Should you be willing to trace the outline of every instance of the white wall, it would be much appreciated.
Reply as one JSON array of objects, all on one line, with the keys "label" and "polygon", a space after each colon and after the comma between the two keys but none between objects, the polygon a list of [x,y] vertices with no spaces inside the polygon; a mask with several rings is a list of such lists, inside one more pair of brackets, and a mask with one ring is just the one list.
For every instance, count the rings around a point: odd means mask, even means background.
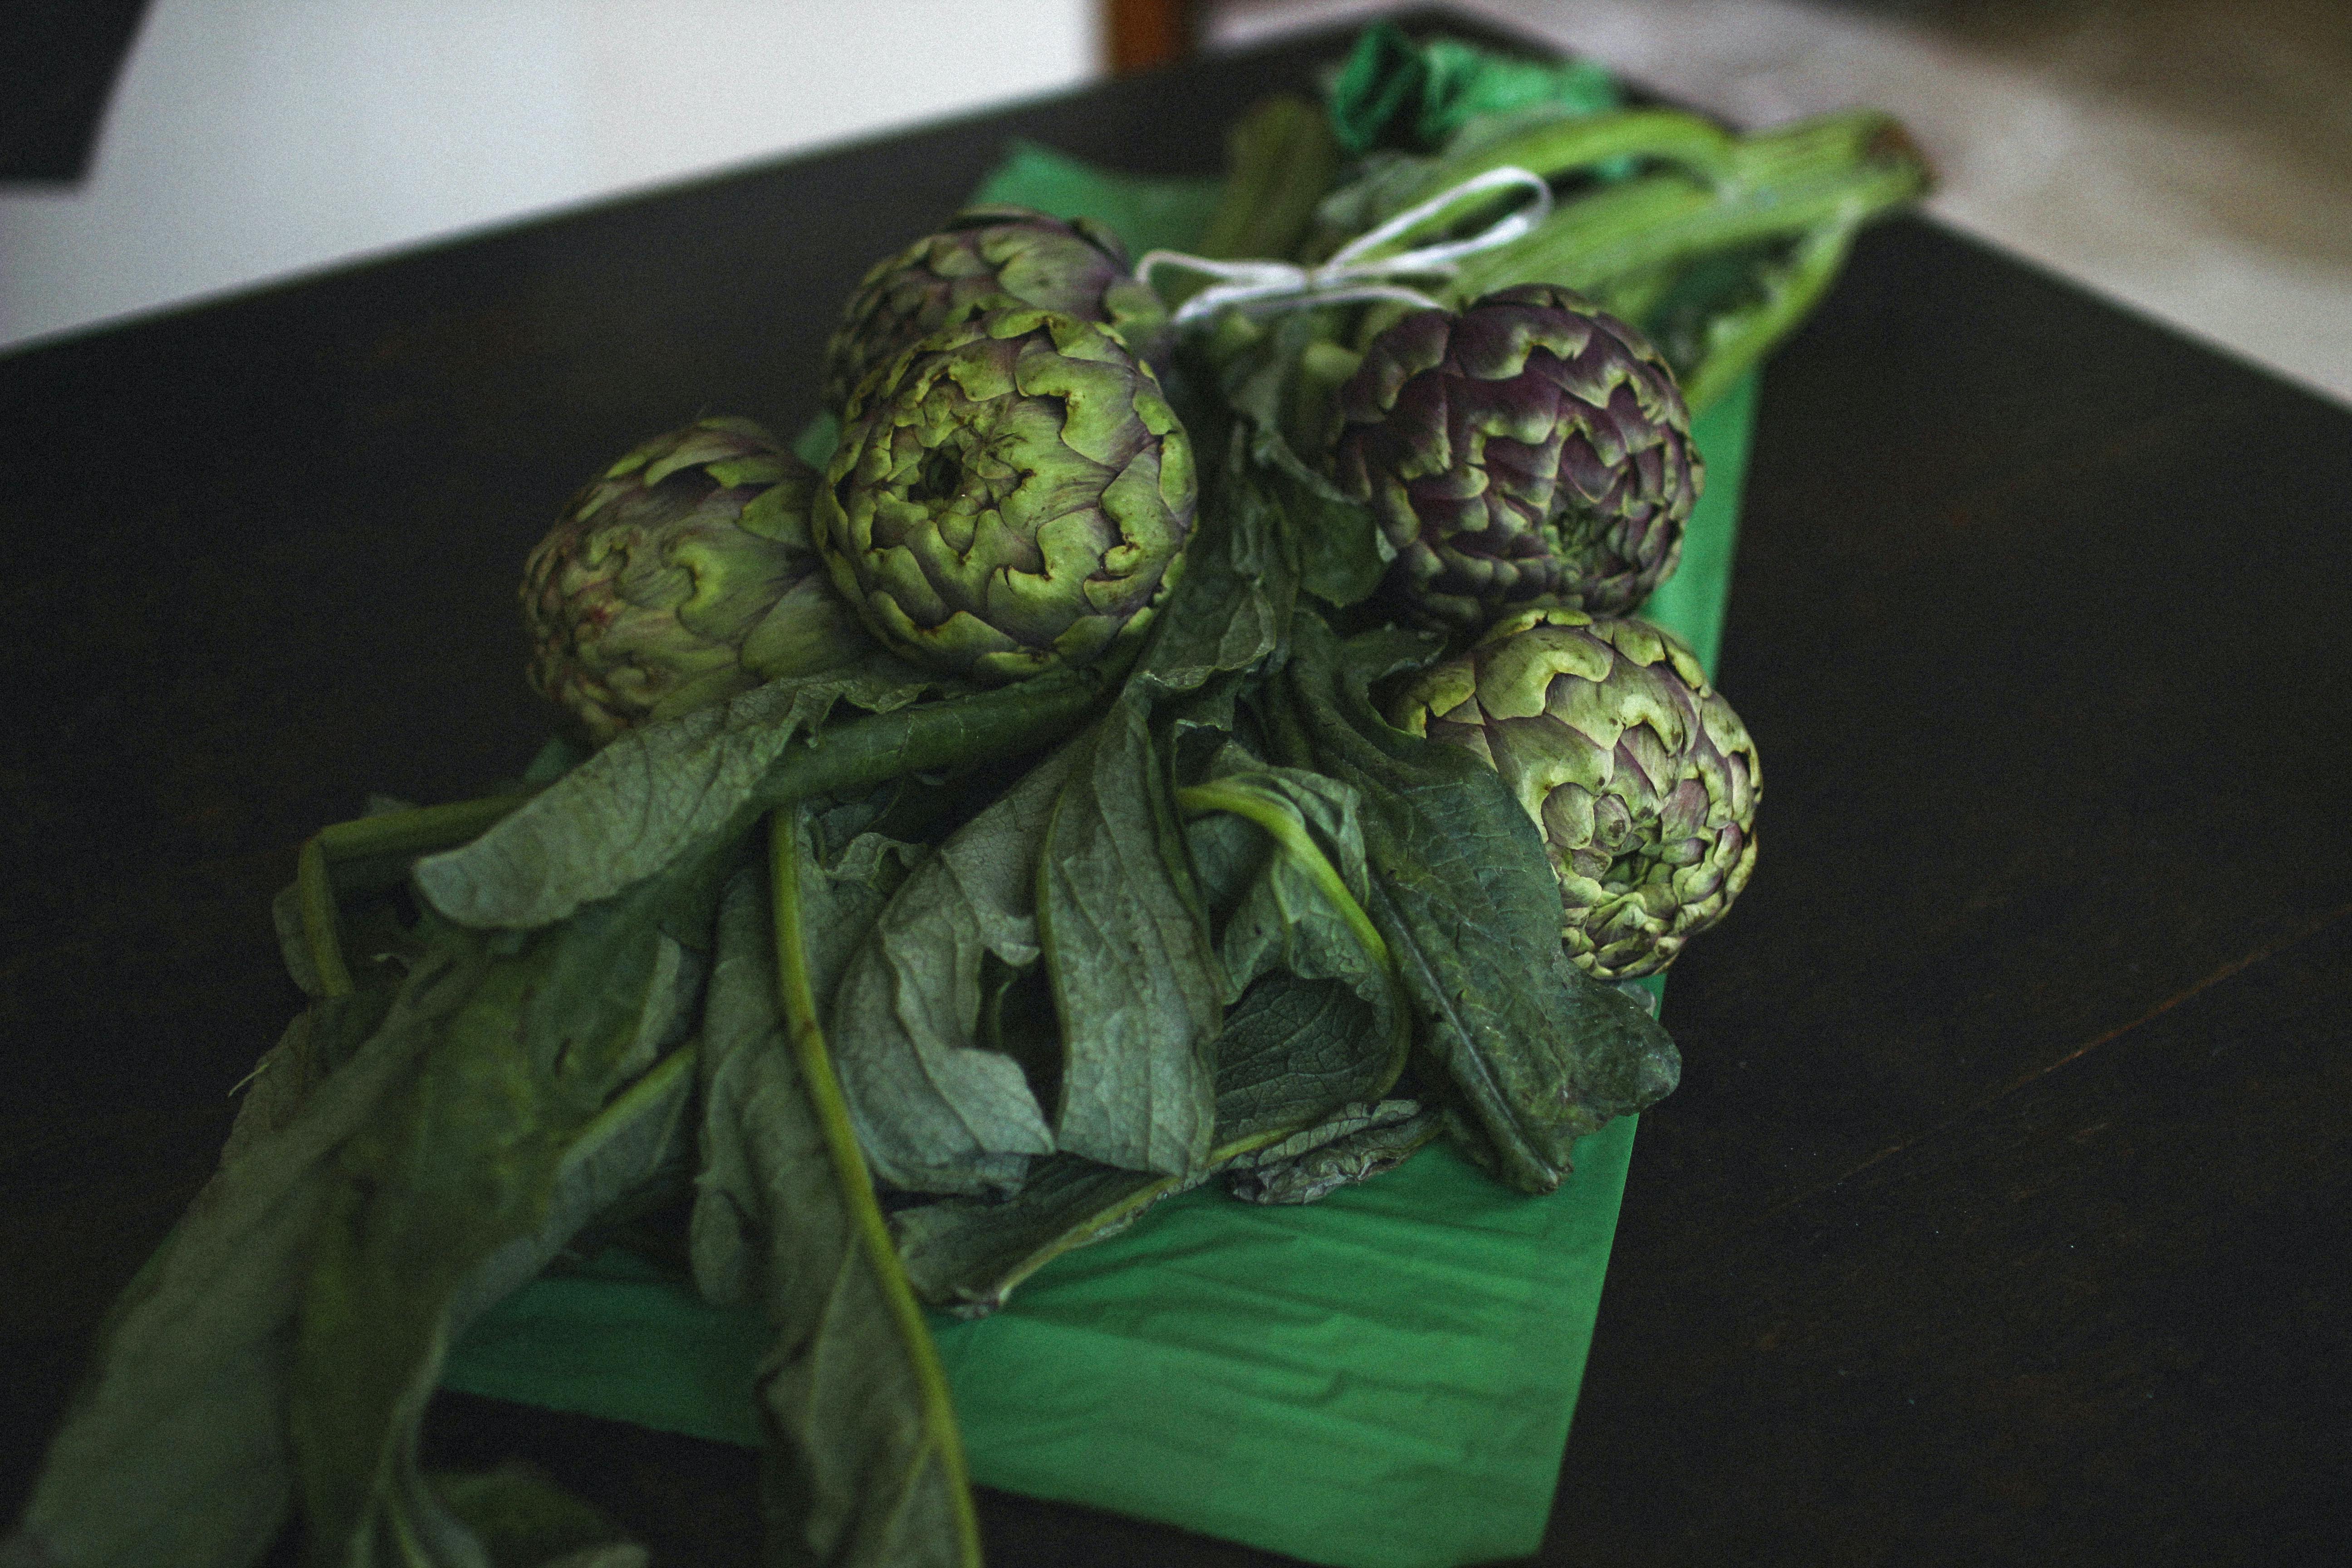
[{"label": "white wall", "polygon": [[90,179],[68,192],[0,184],[0,344],[7,344],[630,189],[1074,86],[1095,75],[1099,51],[1097,0],[154,0],[117,87]]}]

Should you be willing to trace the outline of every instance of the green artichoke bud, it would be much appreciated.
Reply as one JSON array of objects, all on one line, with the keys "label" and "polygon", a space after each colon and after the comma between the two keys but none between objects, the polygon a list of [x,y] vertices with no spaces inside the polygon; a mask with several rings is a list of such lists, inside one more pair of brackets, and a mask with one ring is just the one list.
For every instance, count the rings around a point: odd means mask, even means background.
[{"label": "green artichoke bud", "polygon": [[1197,501],[1191,443],[1152,376],[1109,331],[1061,312],[1016,307],[991,311],[922,340],[866,382],[852,405],[813,511],[816,542],[840,591],[886,644],[932,668],[992,685],[1087,663],[1139,635],[1178,577]]},{"label": "green artichoke bud", "polygon": [[1471,750],[1495,767],[1540,829],[1561,888],[1564,942],[1577,964],[1603,981],[1636,978],[1665,968],[1692,934],[1718,921],[1748,879],[1757,852],[1753,824],[1761,783],[1756,749],[1733,709],[1710,687],[1687,644],[1644,621],[1599,618],[1560,606],[1519,612],[1499,623],[1467,653],[1425,671],[1391,709],[1398,727]]},{"label": "green artichoke bud", "polygon": [[1528,603],[1559,603],[1605,616],[1631,613],[1678,564],[1685,524],[1703,485],[1703,466],[1689,439],[1689,415],[1664,360],[1638,332],[1564,288],[1533,284],[1484,296],[1459,312],[1416,310],[1378,335],[1339,395],[1332,470],[1340,487],[1370,505],[1396,552],[1390,586],[1418,612],[1456,626],[1478,628]]},{"label": "green artichoke bud", "polygon": [[874,267],[862,281],[827,347],[824,393],[829,408],[843,410],[863,379],[918,341],[987,309],[1015,303],[1060,311],[1113,329],[1139,359],[1156,360],[1171,338],[1166,312],[1155,292],[1133,276],[1127,251],[1116,233],[1088,218],[1064,221],[1024,207],[998,205],[968,208],[940,231]]},{"label": "green artichoke bud", "polygon": [[529,675],[534,689],[572,712],[600,746],[638,722],[683,713],[780,677],[813,671],[874,645],[835,594],[809,540],[809,501],[816,482],[815,472],[750,420],[711,417],[640,446],[583,489],[528,559],[520,595],[533,648]]}]

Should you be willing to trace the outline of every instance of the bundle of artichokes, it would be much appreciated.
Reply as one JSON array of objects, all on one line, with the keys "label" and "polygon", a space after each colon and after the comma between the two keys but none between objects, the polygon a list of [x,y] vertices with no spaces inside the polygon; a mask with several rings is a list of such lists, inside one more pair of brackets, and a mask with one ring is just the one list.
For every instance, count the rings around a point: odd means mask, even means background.
[{"label": "bundle of artichokes", "polygon": [[[1204,247],[1310,267],[1470,177],[1509,164],[1553,183],[1558,206],[1526,232],[1417,276],[1419,303],[1307,296],[1213,311],[1185,331],[1101,224],[1000,205],[971,209],[868,272],[812,375],[839,432],[817,468],[745,419],[705,417],[635,447],[576,493],[524,566],[529,679],[583,739],[493,798],[368,817],[320,834],[278,909],[290,971],[313,1000],[259,1071],[220,1173],[119,1308],[5,1560],[243,1568],[268,1549],[294,1502],[319,1562],[636,1563],[595,1511],[529,1474],[426,1475],[416,1433],[444,1357],[474,1316],[572,1247],[661,1230],[707,1300],[760,1306],[775,1335],[756,1377],[779,1561],[977,1563],[977,1534],[945,1388],[917,1303],[984,1313],[1043,1263],[1206,1181],[1250,1202],[1305,1202],[1391,1167],[1441,1133],[1504,1184],[1540,1193],[1568,1178],[1575,1141],[1672,1090],[1680,1058],[1627,982],[1657,973],[1731,907],[1755,866],[1758,751],[1685,644],[1636,617],[1675,568],[1706,473],[1690,423],[1820,298],[1858,226],[1920,191],[1926,171],[1889,121],[1853,114],[1741,139],[1686,116],[1584,101],[1591,76],[1524,68],[1478,84],[1464,45],[1438,68],[1393,32],[1375,32],[1323,106],[1276,100],[1241,123]],[[1443,206],[1389,249],[1461,240],[1496,213]]]}]

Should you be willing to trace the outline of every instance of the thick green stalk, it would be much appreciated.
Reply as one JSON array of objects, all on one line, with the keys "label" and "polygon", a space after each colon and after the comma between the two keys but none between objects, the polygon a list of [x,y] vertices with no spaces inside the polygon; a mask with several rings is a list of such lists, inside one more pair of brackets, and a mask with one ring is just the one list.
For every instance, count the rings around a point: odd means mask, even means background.
[{"label": "thick green stalk", "polygon": [[1686,262],[1706,254],[1804,234],[1832,225],[1851,227],[1918,195],[1927,185],[1927,169],[1894,121],[1882,115],[1857,111],[1751,138],[1738,144],[1730,175],[1712,188],[1681,175],[1663,173],[1626,182],[1566,205],[1532,233],[1510,245],[1467,258],[1445,292],[1456,303],[1521,282],[1543,281],[1591,290],[1619,277]]},{"label": "thick green stalk", "polygon": [[[1710,184],[1732,175],[1737,144],[1731,136],[1710,122],[1685,113],[1658,110],[1632,110],[1611,114],[1553,121],[1519,132],[1458,156],[1435,162],[1417,185],[1387,205],[1387,214],[1398,213],[1493,169],[1517,165],[1553,181],[1623,157],[1664,163]],[[1418,230],[1402,237],[1401,248],[1429,237]],[[1457,213],[1439,222],[1459,221]]]},{"label": "thick green stalk", "polygon": [[306,942],[324,995],[347,995],[355,988],[341,947],[341,893],[374,890],[399,884],[416,857],[471,841],[531,797],[516,794],[379,815],[327,826],[305,844],[298,856],[297,886]]},{"label": "thick green stalk", "polygon": [[894,778],[1021,754],[1051,744],[1080,727],[1107,695],[1118,691],[1134,655],[1131,649],[1083,670],[1061,672],[1015,686],[955,699],[954,725],[939,723],[945,703],[923,703],[868,716],[815,735],[784,753],[755,788],[754,801],[764,807],[866,789]]}]

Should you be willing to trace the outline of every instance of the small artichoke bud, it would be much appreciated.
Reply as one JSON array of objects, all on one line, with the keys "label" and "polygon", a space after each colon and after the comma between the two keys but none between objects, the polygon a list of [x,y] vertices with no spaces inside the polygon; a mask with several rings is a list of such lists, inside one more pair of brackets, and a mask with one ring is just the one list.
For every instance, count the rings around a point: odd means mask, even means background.
[{"label": "small artichoke bud", "polygon": [[1678,564],[1685,524],[1702,488],[1703,466],[1689,438],[1689,415],[1665,361],[1637,331],[1565,288],[1529,284],[1482,297],[1457,314],[1433,309],[1411,313],[1377,336],[1339,395],[1332,470],[1338,485],[1370,506],[1396,552],[1389,585],[1416,614],[1474,631],[1529,603],[1559,603],[1605,616],[1630,614]]},{"label": "small artichoke bud", "polygon": [[1061,312],[1017,307],[992,310],[922,340],[866,382],[853,401],[813,511],[816,542],[837,587],[885,644],[930,668],[991,686],[1087,663],[1139,635],[1177,577],[1196,508],[1196,479],[1189,439],[1153,377],[1108,331]]},{"label": "small artichoke bud", "polygon": [[968,208],[941,230],[874,267],[860,283],[826,349],[824,395],[830,408],[843,410],[864,377],[894,360],[913,342],[990,308],[1018,304],[1055,310],[1111,328],[1139,360],[1155,361],[1172,339],[1165,310],[1154,291],[1134,277],[1124,245],[1111,229],[1087,218],[1064,221],[1026,208],[999,205]]},{"label": "small artichoke bud", "polygon": [[641,721],[676,716],[778,678],[823,668],[874,647],[853,614],[835,595],[809,540],[808,512],[815,472],[749,420],[713,417],[641,445],[583,489],[528,559],[520,595],[533,650],[529,674],[533,688],[573,714],[599,746]]},{"label": "small artichoke bud", "polygon": [[1471,750],[1496,769],[1543,835],[1562,892],[1563,940],[1573,961],[1600,980],[1636,979],[1666,967],[1691,935],[1718,921],[1748,879],[1757,852],[1753,824],[1761,783],[1756,749],[1737,714],[1709,686],[1687,644],[1641,620],[1599,618],[1560,606],[1520,612],[1500,623],[1465,654],[1427,669],[1391,709],[1398,727]]}]

